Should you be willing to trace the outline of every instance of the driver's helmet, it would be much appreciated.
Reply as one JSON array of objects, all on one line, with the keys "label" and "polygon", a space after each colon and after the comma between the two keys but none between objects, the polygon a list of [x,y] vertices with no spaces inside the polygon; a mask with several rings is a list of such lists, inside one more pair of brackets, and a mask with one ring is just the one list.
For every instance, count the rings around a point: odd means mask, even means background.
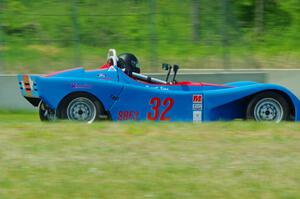
[{"label": "driver's helmet", "polygon": [[135,55],[134,55],[130,53],[123,53],[118,56],[118,62],[117,64],[119,68],[125,68],[125,71],[129,74],[133,73],[131,72],[140,73],[139,63],[138,60]]}]

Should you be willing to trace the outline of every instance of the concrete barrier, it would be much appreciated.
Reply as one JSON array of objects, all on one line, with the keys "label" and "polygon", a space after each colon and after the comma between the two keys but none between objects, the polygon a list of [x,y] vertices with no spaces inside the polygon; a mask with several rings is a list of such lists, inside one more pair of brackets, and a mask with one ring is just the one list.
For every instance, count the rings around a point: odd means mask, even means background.
[{"label": "concrete barrier", "polygon": [[212,75],[212,79],[217,78],[216,82],[222,83],[227,82],[234,80],[234,81],[247,80],[259,82],[271,83],[281,85],[291,90],[294,94],[300,98],[300,69],[259,69],[261,70],[253,69],[239,69],[229,70],[225,71],[221,69],[214,69],[216,70],[209,69],[205,70],[195,69],[187,69],[181,71],[188,74],[192,74],[198,78],[206,78],[202,76],[207,76]]},{"label": "concrete barrier", "polygon": [[20,92],[18,87],[18,83],[16,75],[0,75],[0,109],[20,110],[24,110],[33,109],[32,105],[25,100],[22,96]]},{"label": "concrete barrier", "polygon": [[[187,80],[185,81],[205,82],[218,83],[222,83],[236,81],[247,81],[266,82],[279,84],[284,86],[288,88],[294,92],[300,98],[300,70],[234,70],[227,71],[221,70],[181,70],[179,74],[177,79],[180,81]],[[0,109],[23,110],[32,110],[33,108],[21,95],[19,91],[18,86],[17,79],[15,75],[0,75]],[[157,73],[153,74],[148,74],[161,79],[165,79],[166,74]]]},{"label": "concrete barrier", "polygon": [[[183,81],[204,82],[221,84],[229,82],[238,81],[249,81],[262,82],[266,82],[267,80],[267,74],[264,72],[256,71],[242,72],[236,71],[226,72],[222,71],[202,70],[195,70],[191,71],[187,70],[184,70],[179,73],[177,78],[175,78],[179,81]],[[156,73],[152,73],[148,75],[161,79],[165,79],[166,78],[166,74]],[[170,80],[172,77],[171,75]]]}]

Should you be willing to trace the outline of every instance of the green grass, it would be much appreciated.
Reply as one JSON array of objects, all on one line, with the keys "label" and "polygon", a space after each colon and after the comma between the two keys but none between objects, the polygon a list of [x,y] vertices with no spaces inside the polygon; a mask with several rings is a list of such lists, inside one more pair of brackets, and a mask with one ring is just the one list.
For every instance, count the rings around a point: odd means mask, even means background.
[{"label": "green grass", "polygon": [[[138,58],[141,64],[142,72],[162,72],[161,67],[161,63],[174,63],[179,64],[182,69],[188,69],[192,68],[197,69],[208,69],[223,68],[224,62],[222,53],[223,49],[218,46],[199,46],[184,44],[176,44],[177,47],[160,44],[158,47],[156,63],[153,66],[150,59],[149,49],[138,48],[134,45],[123,46],[125,45],[110,45],[100,48],[81,45],[81,65],[86,69],[93,69],[98,68],[106,62],[106,55],[109,48],[114,47],[118,53],[127,52],[134,53]],[[16,44],[12,44],[1,51],[0,46],[0,60],[3,64],[0,66],[0,70],[6,73],[33,73],[40,74],[77,67],[75,49],[72,47],[63,47],[56,45],[44,45],[39,44],[35,45]],[[237,46],[233,46],[227,50],[230,52],[229,65],[233,69],[240,68],[299,68],[300,58],[300,51],[293,50],[282,52],[282,46],[280,46],[281,50],[275,46],[273,49],[271,46],[263,47],[254,47],[251,49],[247,47]],[[177,49],[179,45],[182,49]]]},{"label": "green grass", "polygon": [[97,123],[90,125],[66,122],[46,123],[41,123],[36,114],[1,111],[0,119],[0,198],[131,198],[238,198],[300,198],[300,123],[290,123],[275,124],[267,123],[237,122],[197,124],[183,123],[115,123],[109,122]]}]

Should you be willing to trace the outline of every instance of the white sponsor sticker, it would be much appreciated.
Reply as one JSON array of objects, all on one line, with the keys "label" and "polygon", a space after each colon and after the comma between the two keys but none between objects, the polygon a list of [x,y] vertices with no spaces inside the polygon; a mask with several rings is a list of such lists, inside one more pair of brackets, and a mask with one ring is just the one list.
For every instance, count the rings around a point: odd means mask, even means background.
[{"label": "white sponsor sticker", "polygon": [[170,90],[168,88],[161,86],[153,86],[145,85],[146,88],[150,88],[162,90]]},{"label": "white sponsor sticker", "polygon": [[193,111],[193,122],[201,122],[202,120],[202,111]]},{"label": "white sponsor sticker", "polygon": [[193,104],[193,109],[194,111],[199,110],[197,111],[202,111],[202,104]]},{"label": "white sponsor sticker", "polygon": [[202,117],[203,103],[203,96],[200,94],[194,94],[192,97],[193,105],[192,103],[193,108],[192,106],[193,112],[193,122],[200,122],[202,121]]}]

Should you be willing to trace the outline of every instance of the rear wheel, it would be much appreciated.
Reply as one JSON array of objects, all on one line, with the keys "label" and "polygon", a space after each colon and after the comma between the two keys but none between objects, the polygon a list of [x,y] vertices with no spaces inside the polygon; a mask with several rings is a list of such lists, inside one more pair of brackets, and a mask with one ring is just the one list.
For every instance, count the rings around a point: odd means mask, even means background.
[{"label": "rear wheel", "polygon": [[64,99],[58,111],[60,116],[60,118],[75,121],[79,121],[84,122],[91,123],[102,118],[104,114],[103,108],[102,107],[98,100],[94,97],[90,95],[86,94],[82,94],[78,93],[79,94],[74,94]]},{"label": "rear wheel", "polygon": [[289,105],[286,99],[281,95],[275,92],[270,91],[266,92],[260,93],[254,96],[250,102],[247,109],[247,119],[250,119],[258,121],[272,121],[277,123],[289,119],[290,111]]},{"label": "rear wheel", "polygon": [[46,104],[42,101],[41,101],[39,105],[39,116],[41,121],[55,121],[56,119],[56,115],[55,110],[53,110]]}]

